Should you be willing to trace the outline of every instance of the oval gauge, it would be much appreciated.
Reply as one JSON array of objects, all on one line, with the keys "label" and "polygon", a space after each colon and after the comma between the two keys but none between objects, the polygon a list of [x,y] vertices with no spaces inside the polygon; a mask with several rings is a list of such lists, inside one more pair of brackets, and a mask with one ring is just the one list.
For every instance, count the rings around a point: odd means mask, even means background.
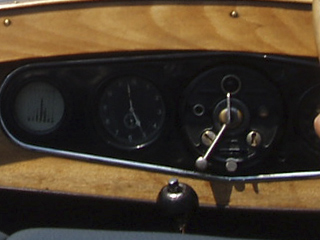
[{"label": "oval gauge", "polygon": [[165,105],[162,97],[159,91],[155,85],[149,81],[138,77],[120,77],[109,83],[103,90],[99,104],[99,120],[104,129],[107,134],[108,142],[111,144],[124,149],[137,149],[147,145],[156,140],[160,133],[165,121]]},{"label": "oval gauge", "polygon": [[37,134],[41,134],[49,132],[55,129],[59,124],[64,115],[65,105],[62,95],[58,89],[52,85],[48,83],[39,81],[34,81],[36,82],[31,82],[23,86],[21,90],[17,94],[14,103],[14,114],[17,121],[21,128],[22,128],[26,131]]}]

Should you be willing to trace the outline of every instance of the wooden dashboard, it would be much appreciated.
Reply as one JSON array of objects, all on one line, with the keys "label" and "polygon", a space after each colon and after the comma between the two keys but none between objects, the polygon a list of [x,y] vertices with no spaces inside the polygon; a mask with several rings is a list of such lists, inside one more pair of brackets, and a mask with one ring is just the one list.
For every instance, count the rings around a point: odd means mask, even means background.
[{"label": "wooden dashboard", "polygon": [[[0,52],[0,63],[11,62],[28,59],[125,51],[164,50],[208,50],[248,52],[296,56],[317,57],[317,53],[312,19],[311,2],[307,0],[294,1],[125,1],[87,1],[17,2],[0,4],[0,35],[1,39]],[[155,201],[159,191],[172,176],[162,174],[80,161],[53,156],[26,150],[14,144],[1,131],[0,136],[0,186],[6,188],[24,188],[45,191],[55,191],[76,194],[84,194],[149,201]],[[248,184],[228,184],[214,183],[215,197],[212,192],[210,183],[205,181],[179,178],[181,182],[187,183],[195,189],[202,205],[228,204],[232,207],[320,210],[320,179],[310,180],[273,182]]]}]

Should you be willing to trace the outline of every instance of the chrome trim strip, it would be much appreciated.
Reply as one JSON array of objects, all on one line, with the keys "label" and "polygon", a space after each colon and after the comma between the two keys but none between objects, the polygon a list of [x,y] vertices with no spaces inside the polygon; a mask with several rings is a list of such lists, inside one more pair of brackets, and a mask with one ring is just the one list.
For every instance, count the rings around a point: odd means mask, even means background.
[{"label": "chrome trim strip", "polygon": [[13,141],[20,146],[26,149],[55,155],[63,157],[68,157],[75,160],[80,160],[88,162],[92,162],[125,167],[138,169],[168,174],[178,175],[183,177],[187,177],[211,181],[239,182],[260,182],[283,181],[307,179],[317,178],[320,177],[320,171],[313,171],[285,173],[262,174],[258,175],[250,176],[238,176],[234,177],[214,175],[210,174],[186,170],[179,169],[171,167],[161,166],[145,163],[134,162],[130,160],[120,159],[113,158],[94,155],[61,150],[40,147],[32,145],[26,144],[16,139],[7,129],[3,123],[1,116],[0,118],[1,124],[4,130],[9,137]]}]

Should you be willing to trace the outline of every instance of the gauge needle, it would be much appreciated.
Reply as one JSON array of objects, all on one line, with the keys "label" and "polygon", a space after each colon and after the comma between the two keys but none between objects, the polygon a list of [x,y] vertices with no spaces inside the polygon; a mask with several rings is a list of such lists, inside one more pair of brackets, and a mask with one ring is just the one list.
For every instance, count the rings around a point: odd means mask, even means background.
[{"label": "gauge needle", "polygon": [[132,115],[134,118],[136,126],[137,126],[141,129],[140,130],[144,137],[145,135],[145,134],[142,128],[141,123],[141,122],[135,112],[133,106],[131,95],[131,89],[129,83],[127,83],[127,89],[129,100],[129,110]]}]

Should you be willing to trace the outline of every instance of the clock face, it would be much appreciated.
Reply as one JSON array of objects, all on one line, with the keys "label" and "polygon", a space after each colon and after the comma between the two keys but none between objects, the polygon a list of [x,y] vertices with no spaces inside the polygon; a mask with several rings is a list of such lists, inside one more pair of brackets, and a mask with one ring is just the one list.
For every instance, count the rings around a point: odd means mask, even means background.
[{"label": "clock face", "polygon": [[160,93],[154,84],[147,80],[135,77],[122,77],[113,81],[105,87],[100,98],[99,109],[99,117],[102,125],[107,135],[110,139],[110,143],[121,148],[140,148],[154,141],[160,135],[165,119],[165,105]]}]

